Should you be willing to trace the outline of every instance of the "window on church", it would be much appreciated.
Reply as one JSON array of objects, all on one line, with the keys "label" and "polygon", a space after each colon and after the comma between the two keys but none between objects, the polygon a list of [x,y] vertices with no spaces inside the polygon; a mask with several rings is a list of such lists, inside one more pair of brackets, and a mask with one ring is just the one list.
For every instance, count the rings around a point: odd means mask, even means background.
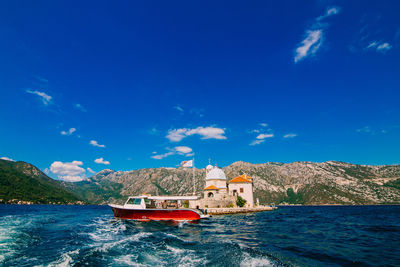
[{"label": "window on church", "polygon": [[210,198],[214,198],[212,197],[214,196],[212,192],[208,193],[208,197]]},{"label": "window on church", "polygon": [[243,193],[244,191],[244,189],[242,188],[240,188],[240,193]]}]

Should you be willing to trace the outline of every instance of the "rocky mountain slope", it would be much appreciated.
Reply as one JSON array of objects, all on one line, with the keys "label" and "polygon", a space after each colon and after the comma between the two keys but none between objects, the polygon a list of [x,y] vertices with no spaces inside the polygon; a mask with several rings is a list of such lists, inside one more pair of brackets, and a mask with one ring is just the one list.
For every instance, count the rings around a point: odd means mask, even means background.
[{"label": "rocky mountain slope", "polygon": [[77,203],[80,199],[72,193],[64,188],[59,182],[50,178],[33,165],[23,162],[14,162],[6,160],[0,160],[0,203],[41,203],[45,204],[50,203],[57,203],[61,204],[72,203]]},{"label": "rocky mountain slope", "polygon": [[[261,203],[320,204],[389,204],[400,203],[400,165],[369,166],[330,161],[321,163],[303,162],[296,162],[288,164],[276,163],[254,164],[242,162],[236,162],[223,169],[229,180],[240,174],[245,173],[254,178],[255,197],[259,199]],[[193,188],[192,169],[174,168],[150,168],[123,172],[124,171],[103,170],[86,181],[77,183],[62,183],[70,190],[80,197],[92,203],[105,203],[115,201],[120,202],[128,196],[145,193],[156,194],[190,194]],[[205,169],[195,169],[195,183],[198,192],[204,188]]]}]

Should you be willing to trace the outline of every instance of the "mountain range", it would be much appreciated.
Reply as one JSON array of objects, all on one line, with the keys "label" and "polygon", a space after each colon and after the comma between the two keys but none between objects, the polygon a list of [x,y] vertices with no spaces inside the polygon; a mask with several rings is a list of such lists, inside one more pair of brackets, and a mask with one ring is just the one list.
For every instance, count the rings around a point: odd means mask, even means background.
[{"label": "mountain range", "polygon": [[16,162],[0,159],[0,203],[15,203],[30,204],[32,203],[47,204],[51,203],[56,204],[81,203],[79,198],[72,192],[68,190],[59,182],[49,177],[33,165],[21,161]]},{"label": "mountain range", "polygon": [[[253,178],[254,190],[255,197],[263,204],[305,204],[310,205],[341,204],[358,205],[369,204],[400,204],[400,165],[384,165],[380,166],[364,165],[359,165],[335,161],[329,161],[320,163],[309,162],[275,163],[254,164],[243,162],[236,162],[223,168],[228,180],[245,173]],[[205,169],[169,168],[149,168],[140,170],[125,171],[103,170],[84,181],[74,183],[54,180],[50,183],[59,190],[65,190],[67,195],[91,204],[103,204],[111,202],[122,202],[130,195],[136,195],[144,193],[156,195],[178,195],[191,194],[193,190],[193,172],[197,194],[201,193],[205,183],[204,179],[206,174]],[[48,181],[52,180],[35,167],[28,163],[24,168],[18,169],[33,179],[40,177]],[[0,183],[4,179],[0,172]],[[3,167],[4,164],[0,164],[0,171]],[[31,171],[27,171],[30,167]],[[4,196],[0,195],[0,199]]]}]

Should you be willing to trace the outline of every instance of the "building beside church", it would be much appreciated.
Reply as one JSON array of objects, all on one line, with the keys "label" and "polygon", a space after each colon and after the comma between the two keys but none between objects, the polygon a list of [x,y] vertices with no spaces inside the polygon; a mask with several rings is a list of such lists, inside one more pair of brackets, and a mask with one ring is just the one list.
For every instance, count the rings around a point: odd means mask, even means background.
[{"label": "building beside church", "polygon": [[190,206],[193,208],[215,208],[236,207],[236,201],[238,196],[239,196],[246,200],[245,207],[251,208],[254,207],[253,184],[252,178],[244,174],[234,178],[228,181],[224,171],[216,166],[208,165],[206,168],[205,187],[203,193],[203,198],[195,201],[191,201]]}]

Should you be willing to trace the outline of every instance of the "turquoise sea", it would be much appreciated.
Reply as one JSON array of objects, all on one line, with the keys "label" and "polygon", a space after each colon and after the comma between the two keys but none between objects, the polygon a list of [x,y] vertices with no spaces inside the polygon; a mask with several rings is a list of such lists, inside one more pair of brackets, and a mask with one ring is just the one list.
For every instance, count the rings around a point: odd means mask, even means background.
[{"label": "turquoise sea", "polygon": [[110,208],[106,206],[9,205],[0,205],[0,266],[400,266],[400,206],[305,206],[279,207],[277,211],[240,215],[218,216],[195,223],[128,222],[114,219]]}]

